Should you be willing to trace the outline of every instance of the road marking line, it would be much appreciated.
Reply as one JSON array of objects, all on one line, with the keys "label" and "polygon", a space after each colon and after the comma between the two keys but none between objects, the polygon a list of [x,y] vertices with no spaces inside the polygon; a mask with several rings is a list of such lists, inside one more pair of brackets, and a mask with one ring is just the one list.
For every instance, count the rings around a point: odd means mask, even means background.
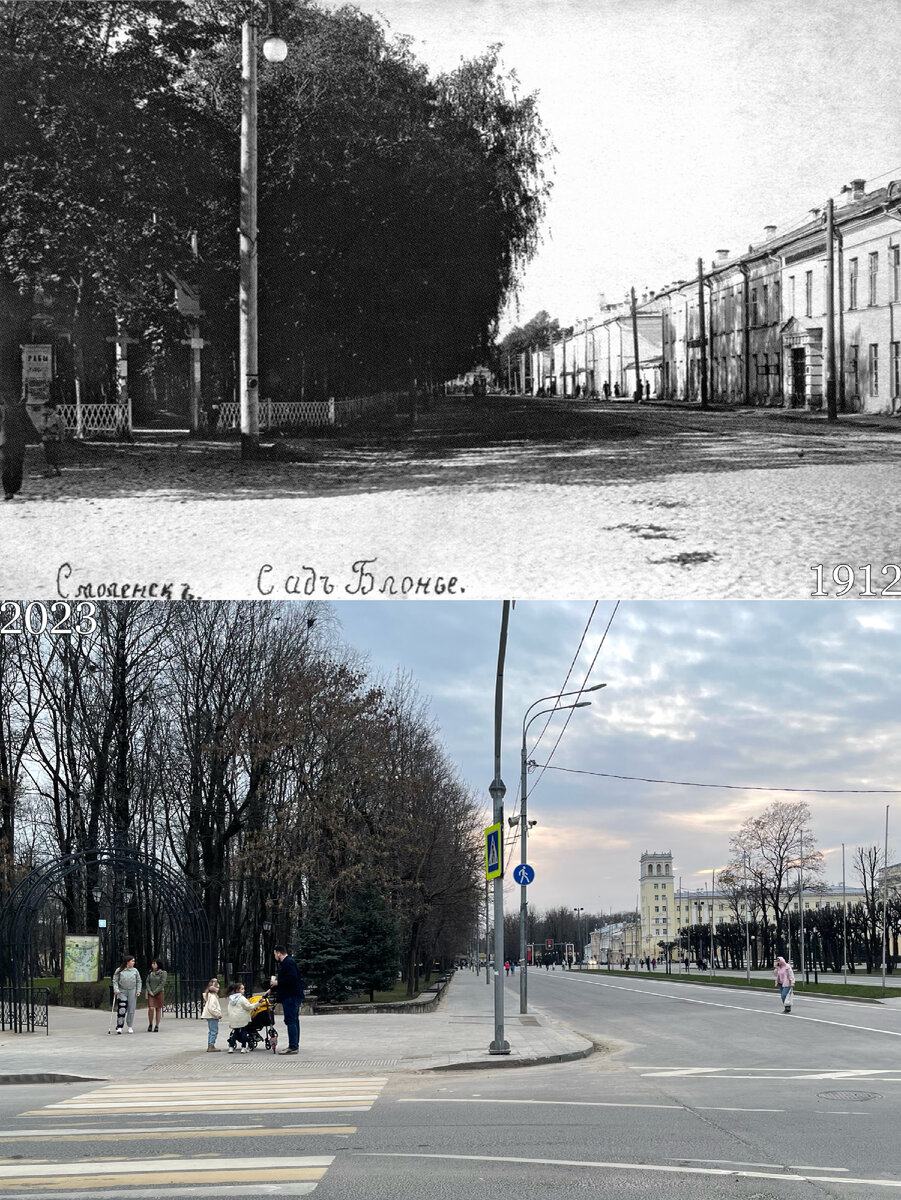
[{"label": "road marking line", "polygon": [[[226,1170],[261,1172],[266,1171],[325,1170],[334,1161],[334,1156],[303,1156],[290,1158],[276,1157],[254,1158],[249,1157],[219,1158],[210,1160],[175,1158],[156,1158],[145,1160],[121,1159],[117,1161],[105,1161],[93,1171],[91,1162],[64,1164],[70,1172],[69,1179],[98,1174],[136,1174],[139,1178],[143,1172],[186,1171],[205,1173]],[[29,1176],[37,1181],[42,1177],[59,1174],[63,1164],[56,1162],[52,1164],[29,1166]],[[7,1180],[21,1173],[22,1169],[21,1165],[13,1167],[0,1167],[0,1180]]]},{"label": "road marking line", "polygon": [[744,1171],[734,1171],[723,1168],[709,1168],[674,1166],[659,1164],[624,1163],[601,1161],[564,1160],[507,1156],[431,1154],[410,1152],[377,1152],[353,1151],[355,1156],[441,1159],[455,1161],[473,1161],[487,1163],[529,1165],[544,1165],[556,1168],[566,1166],[655,1173],[677,1173],[807,1182],[828,1182],[842,1184],[861,1184],[901,1189],[901,1180],[793,1174],[782,1172]]},{"label": "road marking line", "polygon": [[357,1130],[356,1126],[323,1125],[319,1126],[287,1126],[271,1128],[251,1127],[199,1127],[195,1129],[179,1129],[163,1128],[156,1130],[124,1131],[72,1131],[36,1132],[0,1135],[7,1140],[26,1141],[56,1140],[60,1142],[89,1139],[93,1141],[126,1141],[157,1140],[161,1137],[180,1140],[205,1139],[212,1137],[228,1137],[237,1140],[262,1136],[271,1137],[283,1135],[353,1135]]},{"label": "road marking line", "polygon": [[[776,1011],[772,1009],[762,1010],[745,1006],[733,1005],[685,996],[681,996],[606,983],[600,981],[583,979],[578,981],[587,984],[632,992],[643,995],[676,1000],[682,1002],[749,1013],[755,1013],[772,1017],[784,1015],[781,1010]],[[811,1017],[793,1013],[793,1021],[804,1021],[897,1037],[901,1038],[901,1031],[894,1031]]]},{"label": "road marking line", "polygon": [[[659,1104],[635,1102],[598,1102],[530,1099],[412,1097],[414,1098],[399,1098],[395,1103],[428,1103],[445,1104],[449,1103],[564,1106],[591,1107],[605,1107],[678,1110],[687,1111],[700,1110],[702,1106],[689,1106],[681,1104]],[[705,1111],[767,1112],[780,1113],[786,1111],[781,1108],[738,1108],[704,1107]]]},{"label": "road marking line", "polygon": [[[702,1163],[752,1167],[773,1168],[778,1164],[725,1160],[679,1157],[671,1161],[682,1163]],[[784,1170],[828,1170],[842,1172],[847,1172],[848,1168],[834,1167],[822,1167],[803,1165],[788,1165]]]},{"label": "road marking line", "polygon": [[[308,1113],[369,1112],[370,1105],[354,1105],[335,1105],[309,1106],[298,1105],[288,1106],[266,1105],[265,1113],[285,1112],[296,1114],[301,1111]],[[105,1113],[114,1111],[120,1114],[149,1115],[160,1115],[170,1113],[186,1114],[197,1110],[175,1105],[164,1107],[142,1108],[115,1107],[111,1110],[107,1108],[101,1109]],[[57,1118],[66,1115],[58,1111],[49,1112],[45,1110],[30,1110],[20,1115],[25,1116]],[[72,1115],[83,1115],[90,1112],[102,1111],[95,1106],[72,1110]],[[241,1105],[237,1104],[232,1107],[239,1110]]]}]

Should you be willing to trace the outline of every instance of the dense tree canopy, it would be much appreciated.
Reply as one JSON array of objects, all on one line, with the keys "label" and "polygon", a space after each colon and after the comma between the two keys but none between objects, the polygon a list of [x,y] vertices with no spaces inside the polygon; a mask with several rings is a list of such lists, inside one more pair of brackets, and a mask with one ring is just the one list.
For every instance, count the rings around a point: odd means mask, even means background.
[{"label": "dense tree canopy", "polygon": [[[485,355],[501,307],[537,244],[548,188],[546,165],[551,150],[533,95],[518,95],[515,76],[503,74],[498,46],[434,79],[414,57],[405,38],[389,36],[377,20],[351,7],[326,12],[305,0],[282,0],[279,30],[291,49],[285,64],[261,63],[259,96],[259,231],[261,371],[269,395],[349,391],[443,377]],[[0,135],[6,169],[0,184],[0,282],[23,327],[37,310],[73,338],[83,360],[87,395],[102,392],[108,371],[108,338],[118,316],[158,358],[172,357],[185,331],[173,302],[172,274],[199,285],[211,360],[220,364],[220,386],[229,387],[236,337],[240,21],[247,6],[230,0],[60,0],[54,3],[14,0],[0,9]],[[22,338],[17,331],[3,349],[8,356]],[[195,230],[200,257],[191,255]]]}]

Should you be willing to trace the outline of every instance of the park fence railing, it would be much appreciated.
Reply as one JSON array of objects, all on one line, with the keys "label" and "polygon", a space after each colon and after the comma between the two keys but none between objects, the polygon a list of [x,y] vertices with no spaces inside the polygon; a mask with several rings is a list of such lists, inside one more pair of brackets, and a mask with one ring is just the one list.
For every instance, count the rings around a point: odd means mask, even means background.
[{"label": "park fence railing", "polygon": [[0,1032],[33,1033],[42,1028],[49,1034],[49,989],[44,987],[11,986],[0,986]]},{"label": "park fence railing", "polygon": [[[261,430],[270,430],[309,427],[339,427],[344,426],[371,414],[392,413],[397,409],[397,394],[384,392],[369,396],[340,399],[332,398],[315,401],[276,401],[261,399],[259,409],[259,422]],[[234,400],[219,405],[219,427],[221,431],[240,428],[240,404]]]}]

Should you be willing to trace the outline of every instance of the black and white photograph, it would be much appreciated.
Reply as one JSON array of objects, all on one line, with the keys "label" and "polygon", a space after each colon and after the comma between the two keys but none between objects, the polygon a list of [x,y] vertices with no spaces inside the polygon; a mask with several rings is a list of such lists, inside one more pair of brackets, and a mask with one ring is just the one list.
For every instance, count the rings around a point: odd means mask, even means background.
[{"label": "black and white photograph", "polygon": [[901,144],[896,97],[901,31],[891,0],[801,2],[652,0],[364,0],[6,0],[0,7],[4,169],[0,190],[0,383],[3,405],[2,581],[7,591],[73,598],[392,598],[604,595],[639,598],[893,597],[901,594],[897,474],[901,404]]}]

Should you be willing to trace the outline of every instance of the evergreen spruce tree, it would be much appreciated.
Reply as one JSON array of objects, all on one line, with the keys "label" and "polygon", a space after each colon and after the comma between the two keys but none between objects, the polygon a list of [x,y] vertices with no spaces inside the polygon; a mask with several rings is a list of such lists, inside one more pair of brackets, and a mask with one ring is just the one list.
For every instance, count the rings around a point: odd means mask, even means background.
[{"label": "evergreen spruce tree", "polygon": [[356,989],[356,982],[349,969],[351,961],[344,929],[331,917],[329,901],[325,894],[317,891],[311,895],[301,927],[301,939],[302,951],[299,957],[302,975],[320,1002],[332,1004],[340,1003]]},{"label": "evergreen spruce tree", "polygon": [[346,927],[347,942],[354,979],[359,990],[368,991],[370,1002],[374,1002],[374,991],[392,989],[397,973],[399,957],[397,925],[382,896],[373,883],[366,883],[355,894]]}]

